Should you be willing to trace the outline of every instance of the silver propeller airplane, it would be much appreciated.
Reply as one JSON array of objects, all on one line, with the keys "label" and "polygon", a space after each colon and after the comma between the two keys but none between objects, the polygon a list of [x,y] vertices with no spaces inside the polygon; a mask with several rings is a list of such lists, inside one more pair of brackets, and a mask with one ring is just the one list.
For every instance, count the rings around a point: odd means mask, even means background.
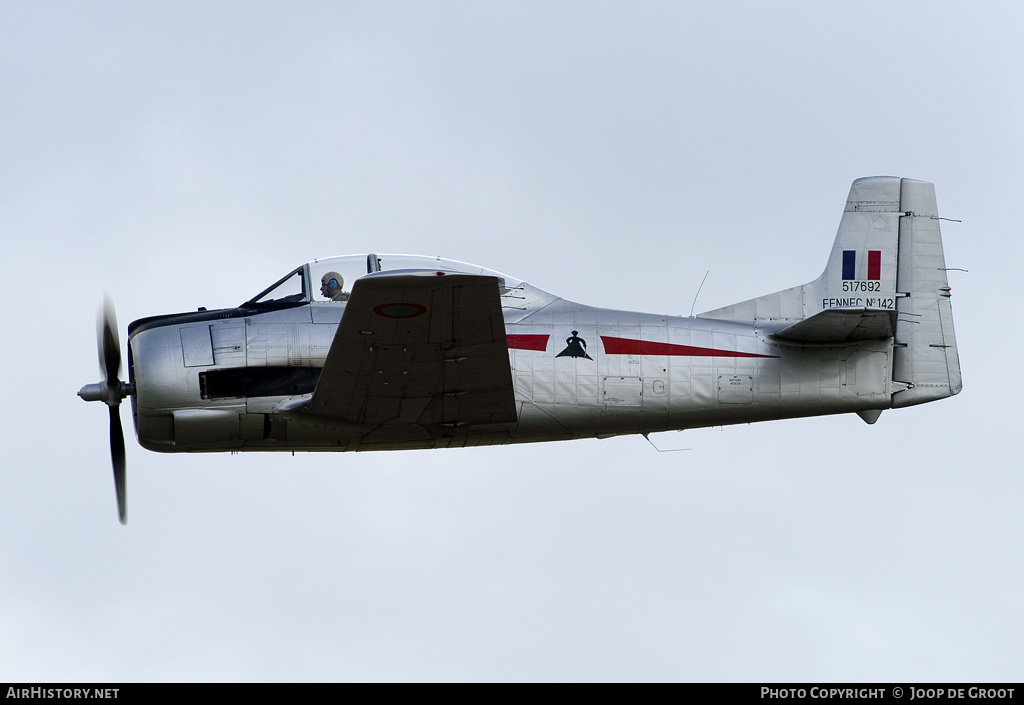
[{"label": "silver propeller airplane", "polygon": [[433,257],[370,254],[329,258],[304,264],[237,308],[163,315],[136,320],[128,326],[128,382],[120,381],[121,353],[116,323],[109,302],[98,325],[102,381],[79,390],[82,399],[107,403],[119,518],[126,523],[125,447],[117,406],[128,396],[139,444],[160,452],[241,451],[343,451],[456,447],[611,436],[853,412],[872,424],[882,411],[942,399],[962,390],[934,188],[931,183],[894,177],[870,177],[853,182],[825,272],[810,283],[686,318],[589,307],[562,299],[516,279],[480,267]]}]

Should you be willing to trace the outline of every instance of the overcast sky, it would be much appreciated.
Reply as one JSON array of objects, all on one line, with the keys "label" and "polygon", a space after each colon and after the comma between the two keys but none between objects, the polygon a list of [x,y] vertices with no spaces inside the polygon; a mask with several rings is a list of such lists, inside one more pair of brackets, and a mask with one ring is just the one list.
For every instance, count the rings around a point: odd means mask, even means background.
[{"label": "overcast sky", "polygon": [[[0,681],[273,680],[735,680],[1017,681],[1024,677],[1024,476],[1021,465],[1020,280],[1020,206],[1024,189],[1023,10],[1018,2],[674,2],[5,2],[0,3],[0,232],[7,332],[2,338],[4,443],[0,444]],[[160,455],[134,443],[127,407],[129,526],[117,523],[104,408],[76,398],[79,386],[98,381],[94,315],[105,290],[113,297],[121,326],[156,313],[238,305],[303,261],[339,253],[400,252],[440,255],[490,267],[581,303],[686,315],[706,271],[697,312],[810,281],[823,269],[851,181],[880,173],[935,182],[944,238],[950,279],[965,391],[939,403],[884,413],[873,427],[853,415],[659,434],[657,444],[690,451],[659,454],[640,437],[461,450],[349,454]]]}]

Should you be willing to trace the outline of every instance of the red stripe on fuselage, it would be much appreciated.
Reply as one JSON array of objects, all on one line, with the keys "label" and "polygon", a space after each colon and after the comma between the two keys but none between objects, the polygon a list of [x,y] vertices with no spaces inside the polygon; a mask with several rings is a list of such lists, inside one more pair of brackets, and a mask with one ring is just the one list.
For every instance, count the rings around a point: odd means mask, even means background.
[{"label": "red stripe on fuselage", "polygon": [[547,342],[550,336],[546,334],[507,334],[507,347],[510,349],[518,349],[540,351],[545,351],[547,346]]},{"label": "red stripe on fuselage", "polygon": [[714,357],[769,358],[774,358],[778,356],[690,346],[659,342],[636,340],[605,336],[601,336],[605,352],[611,354],[658,355],[681,356]]}]

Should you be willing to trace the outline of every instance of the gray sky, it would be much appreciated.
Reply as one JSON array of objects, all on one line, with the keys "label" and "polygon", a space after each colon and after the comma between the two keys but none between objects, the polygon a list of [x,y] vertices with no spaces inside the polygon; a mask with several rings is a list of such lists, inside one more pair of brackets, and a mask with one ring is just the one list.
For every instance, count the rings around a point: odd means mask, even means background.
[{"label": "gray sky", "polygon": [[[1024,577],[1019,375],[1005,368],[1022,344],[1018,299],[1024,110],[1020,3],[626,3],[568,2],[257,3],[7,2],[0,3],[0,219],[7,304],[0,486],[0,680],[786,680],[1021,680]],[[943,225],[950,274],[965,392],[944,402],[886,413],[871,427],[854,415],[662,434],[658,445],[691,451],[657,454],[641,437],[463,450],[365,454],[159,455],[134,444],[127,410],[130,524],[117,524],[104,410],[75,397],[80,385],[96,381],[95,311],[109,290],[122,324],[155,313],[237,305],[298,264],[318,256],[376,251],[443,255],[503,271],[574,301],[686,315],[705,271],[698,312],[809,281],[824,267],[851,180],[877,173],[934,181]]]}]

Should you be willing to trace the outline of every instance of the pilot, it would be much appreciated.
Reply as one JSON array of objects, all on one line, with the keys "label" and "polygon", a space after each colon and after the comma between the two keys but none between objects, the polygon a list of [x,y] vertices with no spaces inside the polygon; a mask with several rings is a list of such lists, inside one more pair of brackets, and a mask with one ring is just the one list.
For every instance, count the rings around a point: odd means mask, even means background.
[{"label": "pilot", "polygon": [[333,301],[348,301],[350,295],[342,290],[344,282],[343,278],[339,273],[331,271],[323,275],[321,282],[321,294],[327,299]]}]

